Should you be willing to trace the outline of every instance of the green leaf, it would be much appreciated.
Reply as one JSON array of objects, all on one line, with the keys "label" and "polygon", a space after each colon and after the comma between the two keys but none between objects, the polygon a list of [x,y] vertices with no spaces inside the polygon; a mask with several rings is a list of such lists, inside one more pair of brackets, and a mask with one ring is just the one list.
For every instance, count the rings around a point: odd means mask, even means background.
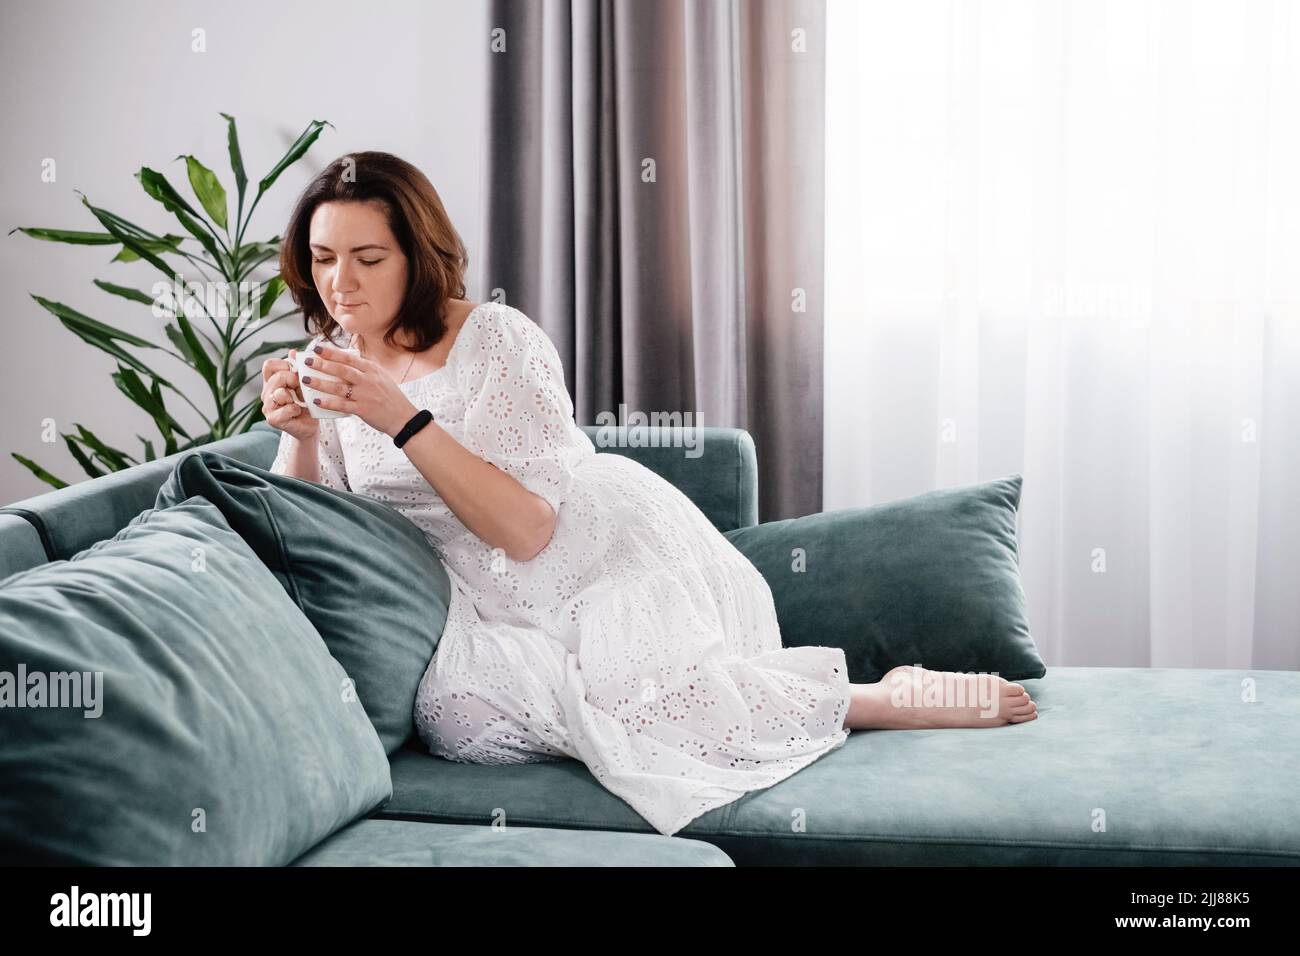
[{"label": "green leaf", "polygon": [[163,327],[167,336],[185,358],[205,380],[214,393],[217,391],[217,383],[216,368],[207,351],[195,336],[193,326],[185,319],[183,323],[189,335],[176,326],[169,323]]},{"label": "green leaf", "polygon": [[174,431],[188,437],[187,433],[166,409],[155,380],[152,390],[146,387],[132,369],[119,366],[118,371],[111,376],[118,388],[135,404],[145,411],[154,421],[164,439],[166,446],[165,454],[171,454],[175,449]]},{"label": "green leaf", "polygon": [[259,318],[265,318],[274,304],[286,289],[287,285],[284,279],[278,274],[268,281],[260,300],[259,313]]},{"label": "green leaf", "polygon": [[165,443],[164,453],[169,455],[174,453],[177,449],[174,433],[178,433],[185,437],[189,437],[182,427],[166,412],[158,381],[154,379],[151,383],[150,396],[161,413],[155,422],[166,422],[159,428],[164,431]]},{"label": "green leaf", "polygon": [[183,310],[177,310],[176,319],[185,340],[189,346],[188,354],[194,364],[196,369],[214,391],[217,381],[216,367],[204,348]]},{"label": "green leaf", "polygon": [[68,483],[58,478],[40,466],[32,460],[18,453],[11,453],[11,456],[26,468],[40,480],[50,485],[56,489],[68,487]]},{"label": "green leaf", "polygon": [[[181,252],[180,245],[184,237],[168,235],[158,240],[139,240],[139,244],[149,252],[156,254],[163,253],[172,253],[177,254]],[[117,255],[110,261],[130,262],[139,260],[140,256],[124,245]]]},{"label": "green leaf", "polygon": [[[253,421],[261,419],[262,399],[260,395],[247,402],[230,417],[229,426],[229,433],[234,434],[242,430]],[[251,417],[248,421],[244,419],[252,413]]]},{"label": "green leaf", "polygon": [[190,439],[183,445],[178,446],[172,453],[176,451],[182,451],[208,444],[217,438],[213,433],[209,431]]},{"label": "green leaf", "polygon": [[142,167],[136,175],[146,193],[159,202],[178,219],[187,231],[197,239],[217,262],[221,261],[222,256],[213,233],[199,219],[198,214],[170,184],[163,175],[147,167]]},{"label": "green leaf", "polygon": [[80,436],[79,440],[93,450],[96,456],[113,470],[120,470],[136,463],[131,456],[104,443],[91,432],[78,423],[73,422]]},{"label": "green leaf", "polygon": [[222,404],[229,407],[240,390],[249,380],[249,374],[247,365],[242,363],[234,366],[227,381]]},{"label": "green leaf", "polygon": [[104,280],[94,279],[94,284],[112,294],[151,306],[154,304],[154,298],[140,290],[113,284]]},{"label": "green leaf", "polygon": [[241,360],[247,362],[268,354],[284,354],[291,348],[301,348],[309,340],[298,339],[262,342],[256,348]]},{"label": "green leaf", "polygon": [[202,164],[192,155],[181,154],[176,159],[185,158],[187,165],[187,173],[191,186],[204,209],[215,224],[223,229],[227,229],[227,195],[214,173]]},{"label": "green leaf", "polygon": [[82,202],[111,234],[118,238],[126,249],[130,249],[135,258],[143,259],[153,265],[173,282],[181,271],[170,266],[144,244],[150,242],[162,242],[161,238],[148,233],[107,211],[94,206],[83,196]]},{"label": "green leaf", "polygon": [[[49,229],[33,227],[17,227],[8,233],[19,232],[36,239],[74,244],[95,245],[117,245],[121,240],[111,233]],[[154,252],[178,251],[182,237],[169,235],[155,240],[150,240],[145,243]],[[133,261],[139,257],[124,247],[112,261]]]},{"label": "green leaf", "polygon": [[178,327],[168,322],[164,327],[164,331],[169,339],[177,348],[190,364],[195,364],[195,360],[190,350],[189,344]]},{"label": "green leaf", "polygon": [[244,200],[247,181],[238,140],[235,118],[229,114],[220,113],[228,122],[228,145],[231,167],[235,177],[238,196],[238,208],[241,215]]},{"label": "green leaf", "polygon": [[153,342],[93,319],[61,303],[46,299],[31,293],[33,299],[58,318],[67,327],[78,334],[86,333],[112,340],[119,340],[138,347],[149,348],[159,348]]},{"label": "green leaf", "polygon": [[334,127],[327,121],[321,121],[313,120],[274,167],[259,183],[257,199],[271,186],[287,167],[291,165],[303,156],[319,136],[325,126]]},{"label": "green leaf", "polygon": [[92,478],[99,477],[107,473],[96,466],[77,444],[75,438],[70,435],[63,435],[64,440],[70,452],[86,473]]},{"label": "green leaf", "polygon": [[162,393],[157,390],[157,381],[153,382],[152,388],[144,388],[144,383],[132,369],[119,366],[113,374],[113,381],[120,392],[145,411],[157,426],[164,437],[173,432],[179,432],[188,438],[188,434],[172,416],[162,401]]},{"label": "green leaf", "polygon": [[148,195],[160,202],[171,212],[179,210],[193,217],[198,217],[198,213],[179,193],[162,174],[148,167],[142,167],[135,175]]},{"label": "green leaf", "polygon": [[153,444],[148,440],[137,434],[137,437],[141,442],[144,447],[145,461],[152,461],[156,459],[156,453]]},{"label": "green leaf", "polygon": [[15,227],[9,234],[17,231],[36,239],[73,244],[98,245],[104,245],[117,244],[119,240],[108,233],[101,233],[80,231],[47,229],[34,227]]},{"label": "green leaf", "polygon": [[127,365],[161,381],[170,388],[175,388],[146,365],[116,344],[114,339],[120,337],[129,343],[151,348],[159,348],[146,340],[121,332],[87,317],[61,304],[33,295],[34,299],[58,318],[62,324],[85,341],[108,353]]},{"label": "green leaf", "polygon": [[239,276],[240,280],[247,276],[258,266],[272,259],[277,259],[280,254],[280,247],[278,243],[252,243],[241,246]]},{"label": "green leaf", "polygon": [[160,241],[164,239],[171,239],[179,243],[183,237],[168,235],[164,237],[155,234],[113,213],[92,205],[82,193],[82,202],[110,232],[115,237],[122,233],[141,241]]}]

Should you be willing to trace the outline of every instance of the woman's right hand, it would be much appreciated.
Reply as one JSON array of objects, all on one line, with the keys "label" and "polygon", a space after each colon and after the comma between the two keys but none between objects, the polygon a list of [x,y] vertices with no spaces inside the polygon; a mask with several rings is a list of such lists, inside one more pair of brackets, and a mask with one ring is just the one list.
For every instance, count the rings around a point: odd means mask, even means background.
[{"label": "woman's right hand", "polygon": [[305,407],[299,405],[293,400],[295,394],[301,398],[300,384],[294,364],[297,353],[297,349],[291,349],[287,360],[283,358],[268,358],[263,365],[262,411],[267,423],[301,441],[315,440],[319,431],[319,420],[311,416]]}]

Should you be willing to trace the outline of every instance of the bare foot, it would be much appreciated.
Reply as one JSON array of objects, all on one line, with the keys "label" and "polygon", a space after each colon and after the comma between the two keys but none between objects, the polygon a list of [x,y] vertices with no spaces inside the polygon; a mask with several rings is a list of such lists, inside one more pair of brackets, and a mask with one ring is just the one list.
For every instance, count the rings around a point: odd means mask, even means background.
[{"label": "bare foot", "polygon": [[888,671],[877,685],[867,685],[878,698],[873,726],[903,729],[962,727],[991,727],[1037,719],[1036,705],[1022,686],[995,675],[985,673],[967,674],[903,665]]}]

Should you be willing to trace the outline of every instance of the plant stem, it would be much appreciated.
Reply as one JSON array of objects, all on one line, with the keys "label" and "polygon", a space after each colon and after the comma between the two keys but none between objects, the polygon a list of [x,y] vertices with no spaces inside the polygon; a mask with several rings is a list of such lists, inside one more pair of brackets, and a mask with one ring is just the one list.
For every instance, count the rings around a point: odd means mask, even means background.
[{"label": "plant stem", "polygon": [[301,314],[301,309],[296,308],[276,316],[260,324],[252,330],[241,332],[232,344],[231,349],[236,348],[245,341],[266,328],[283,319],[296,314]]}]

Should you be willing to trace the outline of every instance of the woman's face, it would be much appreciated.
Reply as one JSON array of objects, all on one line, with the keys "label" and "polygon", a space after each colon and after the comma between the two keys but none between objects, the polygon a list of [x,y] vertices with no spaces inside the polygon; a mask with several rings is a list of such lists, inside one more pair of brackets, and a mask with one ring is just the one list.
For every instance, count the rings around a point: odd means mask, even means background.
[{"label": "woman's face", "polygon": [[326,202],[317,207],[310,222],[309,240],[312,256],[312,274],[317,291],[331,316],[346,331],[372,341],[381,338],[396,316],[403,302],[407,284],[407,259],[391,231],[382,205],[375,202]]}]

